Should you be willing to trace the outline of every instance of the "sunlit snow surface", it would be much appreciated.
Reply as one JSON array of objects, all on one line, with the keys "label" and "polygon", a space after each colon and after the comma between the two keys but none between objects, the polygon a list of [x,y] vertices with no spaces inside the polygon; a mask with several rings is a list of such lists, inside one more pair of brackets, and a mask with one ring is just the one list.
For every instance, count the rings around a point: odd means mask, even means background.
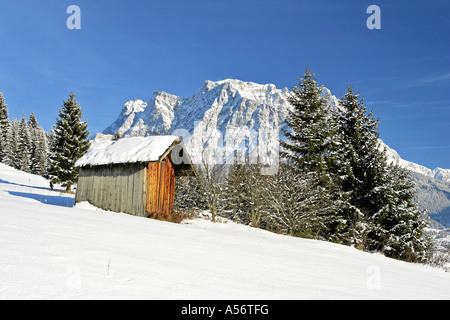
[{"label": "sunlit snow surface", "polygon": [[450,274],[440,269],[388,259],[380,255],[362,252],[353,248],[320,241],[289,237],[233,223],[214,223],[201,218],[176,224],[99,210],[84,202],[72,208],[73,196],[46,189],[49,183],[42,178],[17,171],[0,164],[0,299],[450,299]]}]

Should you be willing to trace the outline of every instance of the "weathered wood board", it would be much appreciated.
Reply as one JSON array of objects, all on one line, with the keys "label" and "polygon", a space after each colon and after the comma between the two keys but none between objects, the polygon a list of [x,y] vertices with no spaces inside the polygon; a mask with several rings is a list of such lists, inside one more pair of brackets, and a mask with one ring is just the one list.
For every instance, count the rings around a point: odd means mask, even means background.
[{"label": "weathered wood board", "polygon": [[76,199],[75,202],[89,201],[93,205],[102,209],[117,212],[122,212],[140,216],[148,216],[145,207],[145,164],[122,164],[120,165],[110,165],[91,167],[85,167],[81,168],[78,180]]}]

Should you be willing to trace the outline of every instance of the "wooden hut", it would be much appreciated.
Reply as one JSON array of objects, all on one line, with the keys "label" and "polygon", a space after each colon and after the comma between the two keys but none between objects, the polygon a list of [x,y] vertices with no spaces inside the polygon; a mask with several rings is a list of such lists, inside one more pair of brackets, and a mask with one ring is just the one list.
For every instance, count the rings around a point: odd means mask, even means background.
[{"label": "wooden hut", "polygon": [[121,212],[144,217],[154,217],[162,219],[169,219],[173,211],[175,188],[175,177],[179,175],[193,175],[191,163],[184,144],[181,138],[176,136],[151,136],[149,137],[135,137],[123,138],[116,141],[108,139],[101,141],[95,141],[88,152],[76,162],[76,166],[80,168],[75,203],[87,201],[93,205],[102,209],[117,212]]}]

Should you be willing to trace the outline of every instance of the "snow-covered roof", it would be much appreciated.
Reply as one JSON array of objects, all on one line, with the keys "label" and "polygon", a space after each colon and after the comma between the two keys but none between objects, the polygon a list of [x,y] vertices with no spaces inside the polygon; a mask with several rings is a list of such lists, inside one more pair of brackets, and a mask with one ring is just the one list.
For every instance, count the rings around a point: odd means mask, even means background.
[{"label": "snow-covered roof", "polygon": [[130,137],[123,138],[115,141],[111,140],[108,136],[96,137],[92,143],[91,147],[84,156],[77,161],[75,165],[78,167],[103,165],[160,161],[171,151],[173,147],[183,142],[180,137],[172,135],[164,136]]}]

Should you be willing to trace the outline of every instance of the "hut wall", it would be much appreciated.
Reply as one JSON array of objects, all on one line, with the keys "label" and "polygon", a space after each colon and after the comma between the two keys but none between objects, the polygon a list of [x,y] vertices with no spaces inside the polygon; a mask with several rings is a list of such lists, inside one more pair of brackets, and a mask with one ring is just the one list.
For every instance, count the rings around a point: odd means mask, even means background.
[{"label": "hut wall", "polygon": [[75,203],[84,201],[88,201],[95,206],[110,211],[127,213],[139,216],[147,216],[144,200],[145,190],[145,173],[146,169],[144,164],[127,164],[123,165],[110,165],[91,167],[81,167],[78,181],[76,198]]},{"label": "hut wall", "polygon": [[146,190],[146,210],[148,215],[160,218],[169,218],[172,214],[174,205],[175,185],[175,173],[171,162],[167,156],[162,162],[150,162],[147,167]]}]

